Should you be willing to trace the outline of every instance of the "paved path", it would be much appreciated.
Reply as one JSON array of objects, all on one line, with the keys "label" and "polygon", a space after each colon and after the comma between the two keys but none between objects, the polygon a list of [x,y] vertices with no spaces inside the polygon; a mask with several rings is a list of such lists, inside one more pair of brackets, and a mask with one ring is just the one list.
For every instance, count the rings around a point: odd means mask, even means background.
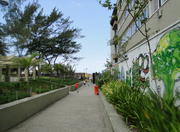
[{"label": "paved path", "polygon": [[89,83],[89,86],[82,86],[79,90],[79,92],[75,91],[76,92],[71,92],[70,95],[52,105],[46,109],[27,120],[16,127],[8,131],[9,132],[112,132],[111,126],[109,121],[105,113],[104,107],[99,96],[95,96],[93,93],[93,85]]}]

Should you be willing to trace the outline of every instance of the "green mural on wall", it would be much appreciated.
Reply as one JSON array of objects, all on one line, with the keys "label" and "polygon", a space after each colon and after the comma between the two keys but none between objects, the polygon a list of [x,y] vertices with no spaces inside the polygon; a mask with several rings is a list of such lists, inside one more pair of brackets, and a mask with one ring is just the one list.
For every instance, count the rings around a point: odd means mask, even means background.
[{"label": "green mural on wall", "polygon": [[164,83],[165,89],[164,93],[164,97],[167,99],[171,99],[173,96],[173,90],[177,73],[180,72],[180,29],[173,29],[161,37],[161,38],[158,44],[157,48],[153,54],[152,58],[153,60],[153,69],[155,73],[154,77],[156,77],[156,79],[162,80]]}]

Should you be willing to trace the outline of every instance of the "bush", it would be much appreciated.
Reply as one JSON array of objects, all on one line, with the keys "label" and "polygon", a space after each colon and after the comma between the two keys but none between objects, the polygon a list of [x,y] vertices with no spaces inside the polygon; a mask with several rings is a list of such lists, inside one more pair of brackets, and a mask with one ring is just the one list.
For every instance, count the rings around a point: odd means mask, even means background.
[{"label": "bush", "polygon": [[71,85],[74,84],[80,80],[72,79],[64,79],[48,77],[44,77],[35,80],[31,80],[28,82],[0,82],[0,104],[2,104],[14,101],[15,100],[20,99],[31,96],[31,92],[39,94],[41,93],[48,92],[48,91],[56,89],[61,88],[67,85]]},{"label": "bush", "polygon": [[179,132],[180,130],[180,112],[178,108],[179,107],[174,106],[174,99],[170,102],[168,102],[162,98],[156,95],[155,93],[151,92],[148,94],[145,93],[141,90],[137,88],[132,88],[124,83],[125,82],[117,81],[113,81],[106,84],[102,87],[102,90],[104,94],[107,98],[115,107],[118,113],[119,113],[124,116],[127,123],[132,127],[138,128],[140,130],[138,131],[147,132]]},{"label": "bush", "polygon": [[98,76],[97,82],[96,82],[99,87],[103,86],[104,84],[114,80],[117,80],[118,78],[119,71],[118,73],[118,71],[114,69],[113,71],[114,73],[113,75],[110,70],[107,70],[103,72],[102,73],[100,76]]}]

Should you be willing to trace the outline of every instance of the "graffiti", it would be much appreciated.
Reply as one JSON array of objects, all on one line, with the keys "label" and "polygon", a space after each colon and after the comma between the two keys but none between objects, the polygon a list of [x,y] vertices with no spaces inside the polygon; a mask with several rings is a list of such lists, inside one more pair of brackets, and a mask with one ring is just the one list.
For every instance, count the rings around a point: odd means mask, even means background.
[{"label": "graffiti", "polygon": [[132,73],[132,78],[133,86],[141,88],[145,88],[144,89],[148,87],[149,87],[149,80],[148,76],[149,70],[149,56],[146,54],[142,55],[144,54],[140,54],[138,58],[133,62]]},{"label": "graffiti", "polygon": [[180,30],[178,29],[174,29],[162,36],[152,57],[153,61],[153,63],[152,67],[155,73],[154,77],[159,80],[162,80],[164,84],[165,88],[164,95],[165,98],[170,99],[173,97],[173,93],[175,84],[175,81],[177,77],[177,75],[180,71]]},{"label": "graffiti", "polygon": [[149,87],[149,56],[146,54],[140,54],[139,57],[134,60],[133,63],[132,67],[128,70],[130,71],[126,71],[126,82],[130,85],[137,88],[141,88],[145,89],[145,88]]},{"label": "graffiti", "polygon": [[140,67],[139,71],[140,73],[140,80],[143,82],[145,82],[148,77],[149,69],[149,56],[145,54],[146,55],[140,54],[138,58],[138,62]]}]

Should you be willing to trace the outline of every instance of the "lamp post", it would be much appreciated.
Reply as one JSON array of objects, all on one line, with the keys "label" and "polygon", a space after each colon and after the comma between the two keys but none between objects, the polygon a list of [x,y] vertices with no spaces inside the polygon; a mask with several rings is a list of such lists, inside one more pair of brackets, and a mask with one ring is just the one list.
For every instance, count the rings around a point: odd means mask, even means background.
[{"label": "lamp post", "polygon": [[4,6],[7,6],[9,4],[9,0],[0,0],[0,4]]}]

